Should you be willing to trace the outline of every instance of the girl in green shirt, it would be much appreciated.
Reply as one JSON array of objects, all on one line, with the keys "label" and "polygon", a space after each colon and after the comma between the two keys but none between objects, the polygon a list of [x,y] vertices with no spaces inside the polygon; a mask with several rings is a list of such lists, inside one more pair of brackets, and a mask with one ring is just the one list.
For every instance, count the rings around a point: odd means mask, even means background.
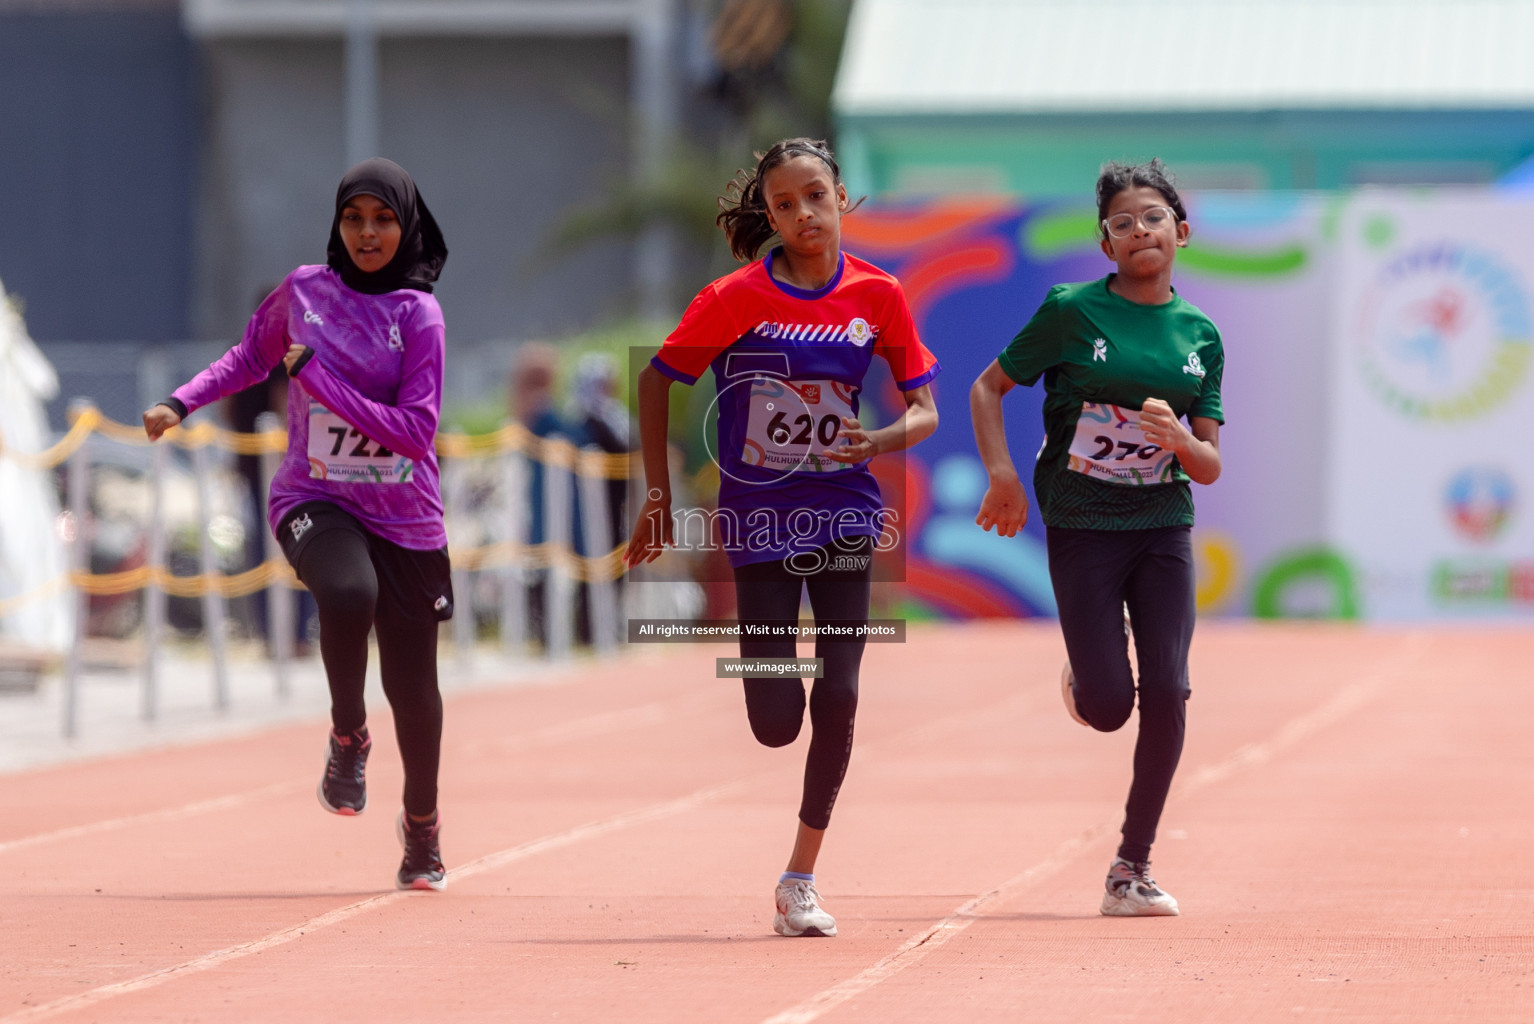
[{"label": "girl in green shirt", "polygon": [[[1072,719],[1101,731],[1115,731],[1128,721],[1139,693],[1140,723],[1121,845],[1108,873],[1101,913],[1116,916],[1176,916],[1178,903],[1151,879],[1148,856],[1183,745],[1188,679],[1187,663],[1195,616],[1191,482],[1210,484],[1220,475],[1222,344],[1213,322],[1171,287],[1175,258],[1190,236],[1185,209],[1165,167],[1157,159],[1142,165],[1105,164],[1097,184],[1100,245],[1117,270],[1099,281],[1055,286],[1034,316],[976,381],[970,395],[978,449],[990,479],[976,522],[983,528],[1014,537],[1027,520],[1029,503],[1006,443],[1000,399],[1017,384],[1032,385],[1043,377],[1045,441],[1033,469],[1034,488],[1046,529],[1050,569],[1068,656],[1062,675],[1062,694]],[[1131,619],[1138,664],[1138,685],[1127,654]]]}]

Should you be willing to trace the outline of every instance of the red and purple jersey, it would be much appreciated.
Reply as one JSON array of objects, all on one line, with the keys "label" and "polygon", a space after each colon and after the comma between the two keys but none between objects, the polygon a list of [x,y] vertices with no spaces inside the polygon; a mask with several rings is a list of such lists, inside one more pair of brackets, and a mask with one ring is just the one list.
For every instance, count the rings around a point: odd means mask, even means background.
[{"label": "red and purple jersey", "polygon": [[651,363],[660,373],[690,386],[710,367],[717,383],[717,425],[710,451],[721,472],[719,507],[729,520],[720,524],[732,566],[779,559],[844,538],[880,535],[889,517],[868,464],[846,465],[823,457],[825,452],[840,446],[841,416],[857,417],[863,380],[875,355],[887,360],[898,388],[907,392],[930,382],[941,368],[921,342],[899,281],[866,261],[843,253],[834,277],[822,289],[803,290],[774,279],[770,273],[775,252],[708,285],[699,293]]}]

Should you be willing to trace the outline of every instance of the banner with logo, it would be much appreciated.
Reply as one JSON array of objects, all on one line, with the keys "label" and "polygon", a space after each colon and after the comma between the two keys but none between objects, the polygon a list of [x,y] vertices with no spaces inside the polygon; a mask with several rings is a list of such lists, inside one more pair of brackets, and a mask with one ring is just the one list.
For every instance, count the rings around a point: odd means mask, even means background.
[{"label": "banner with logo", "polygon": [[[1321,372],[1327,360],[1333,280],[1328,232],[1337,203],[1322,195],[1266,194],[1191,197],[1192,244],[1179,254],[1175,287],[1216,322],[1224,340],[1225,473],[1213,487],[1194,486],[1199,607],[1206,614],[1336,617],[1355,613],[1346,589],[1327,585],[1335,560],[1322,535],[1326,395]],[[973,521],[987,482],[970,427],[969,387],[1034,312],[1054,283],[1099,279],[1113,267],[1099,248],[1096,210],[1088,203],[1023,204],[1002,198],[863,208],[842,225],[845,247],[900,277],[922,337],[944,366],[933,386],[942,425],[935,435],[904,455],[905,479],[880,479],[887,494],[901,486],[910,516],[903,613],[969,617],[1055,614],[1042,525],[1035,509],[1022,533],[1010,539],[981,531]],[[1026,482],[1031,483],[1030,462],[1043,441],[1042,387],[1015,387],[1004,406],[1009,448]],[[864,398],[892,418],[904,405],[892,388]]]},{"label": "banner with logo", "polygon": [[[1534,371],[1530,361],[1534,255],[1521,226],[1534,223],[1534,199],[1503,193],[1379,191],[1343,195],[1267,193],[1190,195],[1191,243],[1178,256],[1174,285],[1219,326],[1226,353],[1221,479],[1195,489],[1199,606],[1203,614],[1391,620],[1534,617],[1534,462],[1522,452],[1534,421]],[[885,488],[905,487],[911,544],[903,613],[969,616],[1054,614],[1043,534],[1036,515],[1015,539],[981,532],[973,520],[986,483],[969,423],[968,388],[1058,282],[1092,280],[1113,269],[1096,244],[1096,211],[1082,203],[1025,204],[999,199],[866,208],[844,222],[843,244],[900,277],[923,339],[945,368],[934,384],[942,426],[906,457],[904,480],[880,480]],[[1018,387],[1004,403],[1009,447],[1025,479],[1042,439],[1042,388]],[[892,418],[903,406],[892,388],[867,400]]]},{"label": "banner with logo", "polygon": [[1348,560],[1361,614],[1374,619],[1534,617],[1534,374],[1534,248],[1528,244],[1527,227],[1534,224],[1534,200],[1483,193],[1363,192],[1351,197],[1337,223],[1337,291],[1330,363],[1318,385],[1330,393],[1326,477],[1327,539]]}]

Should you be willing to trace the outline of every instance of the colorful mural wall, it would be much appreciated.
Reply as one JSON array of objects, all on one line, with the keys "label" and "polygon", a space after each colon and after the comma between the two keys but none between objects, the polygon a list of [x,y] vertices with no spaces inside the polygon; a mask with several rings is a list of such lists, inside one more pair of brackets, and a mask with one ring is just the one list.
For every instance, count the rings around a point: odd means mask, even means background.
[{"label": "colorful mural wall", "polygon": [[[1534,293],[1534,255],[1499,237],[1497,225],[1531,221],[1534,203],[1514,195],[1367,192],[1349,195],[1212,194],[1190,204],[1193,241],[1179,258],[1177,288],[1218,323],[1226,346],[1224,476],[1214,487],[1195,487],[1200,606],[1208,614],[1398,619],[1453,616],[1534,618],[1534,524],[1525,505],[1534,488],[1531,464],[1516,457],[1517,424],[1534,418],[1528,296]],[[943,427],[909,457],[906,487],[913,537],[906,571],[912,600],[941,615],[1050,615],[1054,611],[1039,521],[1013,540],[983,533],[972,522],[986,483],[969,428],[968,388],[1057,282],[1095,279],[1112,268],[1094,241],[1094,214],[1089,206],[976,200],[858,210],[844,225],[844,246],[901,277],[924,339],[945,365],[935,387]],[[1009,445],[1022,470],[1042,442],[1041,390],[1018,387],[1006,399]]]}]

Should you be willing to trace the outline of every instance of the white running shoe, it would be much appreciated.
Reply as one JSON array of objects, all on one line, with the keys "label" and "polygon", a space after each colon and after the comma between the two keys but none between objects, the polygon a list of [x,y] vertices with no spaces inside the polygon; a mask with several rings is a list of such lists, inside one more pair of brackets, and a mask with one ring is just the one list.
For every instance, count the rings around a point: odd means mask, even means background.
[{"label": "white running shoe", "polygon": [[1110,868],[1105,884],[1106,888],[1100,910],[1105,916],[1179,916],[1180,912],[1176,899],[1159,888],[1149,872],[1149,862],[1133,863],[1116,857]]},{"label": "white running shoe", "polygon": [[1061,693],[1063,702],[1068,713],[1072,720],[1084,726],[1090,727],[1090,723],[1086,721],[1077,708],[1074,691],[1074,675],[1070,664],[1067,660],[1063,668],[1061,676]]},{"label": "white running shoe", "polygon": [[779,883],[775,895],[774,931],[781,935],[792,937],[804,936],[833,937],[837,934],[836,921],[819,904],[820,896],[813,883],[805,879],[790,879]]}]

